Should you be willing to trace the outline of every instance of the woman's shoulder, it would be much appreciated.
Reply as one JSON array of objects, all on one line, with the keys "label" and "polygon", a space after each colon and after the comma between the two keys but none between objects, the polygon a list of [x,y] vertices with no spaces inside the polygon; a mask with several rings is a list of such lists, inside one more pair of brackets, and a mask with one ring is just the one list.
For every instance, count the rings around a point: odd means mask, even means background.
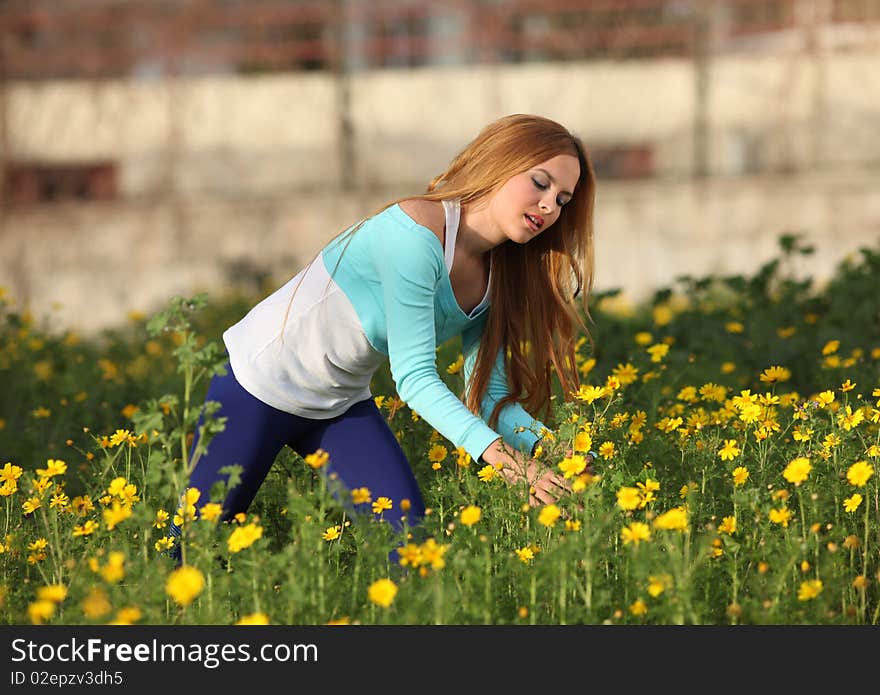
[{"label": "woman's shoulder", "polygon": [[405,199],[399,203],[400,209],[416,223],[428,229],[436,235],[442,246],[445,240],[445,211],[443,205],[440,201],[425,200],[419,198]]}]

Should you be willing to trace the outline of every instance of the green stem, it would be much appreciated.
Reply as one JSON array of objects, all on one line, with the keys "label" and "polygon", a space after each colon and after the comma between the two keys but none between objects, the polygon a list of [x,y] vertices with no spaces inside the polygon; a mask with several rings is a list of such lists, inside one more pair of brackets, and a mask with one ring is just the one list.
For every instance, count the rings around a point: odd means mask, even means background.
[{"label": "green stem", "polygon": [[485,572],[484,581],[484,616],[483,618],[484,624],[491,624],[492,620],[491,614],[492,598],[491,592],[492,586],[491,575],[492,577],[492,567],[488,544],[484,544],[484,568]]},{"label": "green stem", "polygon": [[192,382],[192,367],[188,365],[184,369],[184,392],[183,407],[181,427],[181,451],[184,470],[188,479],[191,472],[189,465],[189,453],[187,445],[188,422],[189,416]]},{"label": "green stem", "polygon": [[530,594],[529,619],[530,625],[536,625],[536,576],[534,571],[531,572],[530,587]]}]

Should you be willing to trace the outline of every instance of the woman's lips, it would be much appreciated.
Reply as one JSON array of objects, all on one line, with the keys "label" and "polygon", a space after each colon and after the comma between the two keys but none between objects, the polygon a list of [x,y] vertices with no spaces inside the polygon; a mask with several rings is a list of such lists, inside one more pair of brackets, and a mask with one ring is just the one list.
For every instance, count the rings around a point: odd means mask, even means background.
[{"label": "woman's lips", "polygon": [[540,216],[536,216],[525,214],[524,217],[526,221],[528,226],[535,232],[539,231],[543,225],[543,220]]}]

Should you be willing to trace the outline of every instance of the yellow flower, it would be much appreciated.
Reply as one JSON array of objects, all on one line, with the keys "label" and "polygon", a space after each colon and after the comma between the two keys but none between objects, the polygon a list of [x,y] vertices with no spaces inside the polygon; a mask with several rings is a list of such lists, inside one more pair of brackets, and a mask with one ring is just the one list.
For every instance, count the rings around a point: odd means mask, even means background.
[{"label": "yellow flower", "polygon": [[698,400],[696,387],[689,385],[682,388],[677,395],[675,399],[690,403],[694,403]]},{"label": "yellow flower", "polygon": [[585,360],[578,366],[578,370],[580,374],[585,378],[589,373],[596,365],[596,361],[593,357]]},{"label": "yellow flower", "polygon": [[459,373],[463,365],[464,359],[462,354],[459,354],[455,361],[448,365],[446,369],[447,373],[451,374],[455,374]]},{"label": "yellow flower", "polygon": [[54,482],[47,477],[39,477],[38,479],[32,482],[32,490],[38,494],[41,498],[45,493],[46,491],[54,485]]},{"label": "yellow flower", "polygon": [[760,381],[772,384],[787,381],[791,378],[791,371],[781,366],[771,366],[764,370],[759,377]]},{"label": "yellow flower", "polygon": [[849,379],[846,379],[840,387],[841,392],[848,392],[854,389],[857,384],[853,382]]},{"label": "yellow flower", "polygon": [[643,616],[647,614],[648,610],[647,606],[643,600],[639,598],[628,607],[632,615],[639,617]]},{"label": "yellow flower", "polygon": [[212,522],[218,520],[222,514],[223,509],[220,503],[211,502],[202,506],[199,511],[200,518],[206,521]]},{"label": "yellow flower", "polygon": [[163,552],[171,549],[174,545],[174,539],[166,536],[158,539],[154,544],[154,549],[158,552]]},{"label": "yellow flower", "polygon": [[479,479],[484,482],[488,482],[496,478],[499,474],[498,469],[491,465],[488,464],[479,470],[477,474]]},{"label": "yellow flower", "polygon": [[736,531],[737,526],[736,517],[732,516],[725,516],[718,528],[719,533],[725,533],[729,535],[733,535]]},{"label": "yellow flower", "polygon": [[95,509],[94,505],[89,495],[80,496],[74,497],[71,503],[72,509],[80,516],[84,516],[86,515]]},{"label": "yellow flower", "polygon": [[847,472],[847,479],[850,484],[859,487],[864,487],[867,483],[874,473],[873,465],[863,460],[857,462],[850,466]]},{"label": "yellow flower", "polygon": [[795,441],[804,442],[808,442],[813,434],[813,430],[805,426],[796,426],[793,431],[792,435]]},{"label": "yellow flower", "polygon": [[85,617],[89,619],[97,619],[109,613],[112,607],[105,591],[100,587],[93,587],[80,604],[82,610]]},{"label": "yellow flower", "polygon": [[122,506],[118,501],[114,500],[111,507],[103,510],[102,514],[107,530],[113,530],[117,525],[131,516],[132,511],[130,506]]},{"label": "yellow flower", "polygon": [[732,460],[740,454],[740,450],[737,446],[736,440],[732,439],[725,439],[723,447],[719,451],[718,455],[722,460],[727,461]]},{"label": "yellow flower", "polygon": [[44,600],[51,601],[58,604],[66,598],[68,591],[64,585],[58,584],[53,584],[37,588],[37,598],[40,600]]},{"label": "yellow flower", "polygon": [[643,509],[649,504],[656,500],[654,493],[660,489],[660,485],[659,483],[648,478],[644,483],[640,482],[637,482],[637,487],[639,490],[640,500],[638,506],[639,509]]},{"label": "yellow flower", "polygon": [[95,532],[99,528],[99,524],[93,520],[87,520],[83,525],[74,525],[73,530],[73,536],[76,537],[88,536]]},{"label": "yellow flower", "polygon": [[118,551],[111,551],[108,556],[108,562],[100,569],[100,573],[106,582],[115,583],[120,581],[125,577],[124,564],[125,554]]},{"label": "yellow flower", "polygon": [[40,599],[28,605],[28,615],[32,624],[41,624],[51,619],[55,612],[56,604],[53,600]]},{"label": "yellow flower", "polygon": [[37,509],[41,506],[41,501],[39,497],[31,497],[25,501],[22,505],[23,510],[25,515],[30,515]]},{"label": "yellow flower", "polygon": [[823,346],[822,351],[822,355],[829,355],[835,353],[838,349],[840,345],[840,340],[830,340]]},{"label": "yellow flower", "polygon": [[580,430],[575,436],[573,442],[573,450],[576,452],[588,452],[592,447],[592,438],[589,432],[585,430]]},{"label": "yellow flower", "polygon": [[786,528],[787,528],[792,515],[791,511],[786,507],[782,507],[778,509],[771,509],[769,513],[769,518],[771,522],[779,524]]},{"label": "yellow flower", "polygon": [[340,525],[334,525],[326,529],[322,536],[323,540],[330,542],[339,538],[341,534],[342,529]]},{"label": "yellow flower", "polygon": [[375,581],[368,587],[368,597],[370,601],[379,606],[387,608],[392,604],[398,591],[397,585],[391,580],[387,578],[383,578]]},{"label": "yellow flower", "polygon": [[234,529],[227,541],[227,545],[230,552],[236,553],[250,546],[260,538],[262,537],[263,532],[263,528],[255,523],[252,523],[245,526],[240,526]]},{"label": "yellow flower", "polygon": [[855,577],[852,583],[852,587],[858,590],[863,590],[867,588],[869,581],[864,575],[859,575]]},{"label": "yellow flower", "polygon": [[638,521],[633,521],[629,526],[625,527],[621,530],[621,536],[625,545],[632,543],[637,546],[642,541],[649,542],[651,538],[650,528],[646,523]]},{"label": "yellow flower", "polygon": [[113,624],[126,625],[131,625],[133,624],[142,618],[142,613],[140,609],[136,607],[126,607],[120,609],[117,613],[115,620]]},{"label": "yellow flower", "polygon": [[467,526],[472,526],[480,520],[481,516],[481,508],[474,505],[469,505],[462,510],[460,514],[460,519],[461,523]]},{"label": "yellow flower", "polygon": [[657,429],[663,432],[670,433],[679,428],[683,423],[683,419],[680,417],[664,417],[654,425]]},{"label": "yellow flower", "polygon": [[657,576],[649,574],[647,591],[651,597],[656,598],[664,592],[669,585],[671,585],[671,577],[668,575],[663,575]]},{"label": "yellow flower", "polygon": [[569,457],[565,457],[558,465],[560,469],[563,473],[563,477],[567,479],[580,474],[586,469],[586,460],[584,456],[576,454]]},{"label": "yellow flower", "polygon": [[854,493],[851,497],[844,499],[844,510],[849,513],[853,513],[858,509],[861,504],[863,500],[862,495],[858,493]]},{"label": "yellow flower", "polygon": [[359,504],[370,503],[372,500],[370,490],[364,486],[359,488],[356,488],[351,491],[352,504]]},{"label": "yellow flower", "polygon": [[448,450],[443,446],[435,443],[428,452],[428,459],[433,463],[440,463],[445,460],[448,454]]},{"label": "yellow flower", "polygon": [[642,501],[641,494],[638,488],[623,486],[616,493],[618,506],[625,510],[633,510],[639,507]]},{"label": "yellow flower", "polygon": [[376,501],[372,503],[372,509],[373,513],[378,514],[382,513],[384,511],[392,508],[393,504],[390,498],[382,496],[380,496]]},{"label": "yellow flower", "polygon": [[526,546],[515,550],[517,556],[524,564],[528,564],[534,559],[535,555],[530,546]]},{"label": "yellow flower", "polygon": [[268,616],[264,613],[260,612],[256,612],[241,617],[234,625],[269,625],[270,623]]},{"label": "yellow flower", "polygon": [[659,516],[652,522],[655,529],[672,530],[682,532],[686,532],[688,528],[688,517],[686,507],[680,506],[669,510]]},{"label": "yellow flower", "polygon": [[804,457],[797,457],[790,462],[783,471],[783,475],[785,479],[794,484],[799,485],[807,479],[811,470],[811,465],[808,458]]},{"label": "yellow flower", "polygon": [[185,522],[194,520],[196,512],[195,505],[201,496],[201,492],[196,488],[192,487],[186,489],[180,504],[173,518],[173,523],[179,526],[183,526]]},{"label": "yellow flower", "polygon": [[36,472],[39,476],[46,478],[64,474],[67,469],[67,464],[61,460],[48,459],[46,469],[37,469]]},{"label": "yellow flower", "polygon": [[650,346],[646,350],[651,356],[651,361],[658,363],[668,354],[669,349],[669,345],[663,343],[659,343]]},{"label": "yellow flower", "polygon": [[824,408],[828,406],[835,401],[835,393],[831,390],[827,390],[820,393],[816,396],[816,401],[820,408]]},{"label": "yellow flower", "polygon": [[592,403],[606,395],[606,391],[605,387],[581,385],[578,390],[573,394],[576,399],[588,403]]},{"label": "yellow flower", "polygon": [[599,448],[598,453],[606,460],[610,459],[614,456],[615,452],[615,446],[613,442],[607,441],[601,444]]},{"label": "yellow flower", "polygon": [[811,579],[803,582],[800,586],[798,593],[798,600],[805,601],[816,598],[823,589],[823,584],[821,580],[817,579]]},{"label": "yellow flower", "polygon": [[24,469],[10,462],[6,462],[0,472],[0,482],[7,483],[5,482],[15,483],[22,474]]},{"label": "yellow flower", "polygon": [[324,466],[329,459],[329,453],[319,448],[318,450],[305,456],[304,460],[312,469],[318,469]]},{"label": "yellow flower", "polygon": [[471,464],[472,459],[471,455],[462,447],[457,447],[455,450],[456,457],[456,462],[459,467],[467,467]]},{"label": "yellow flower", "polygon": [[553,504],[549,504],[542,508],[538,516],[538,522],[547,527],[553,527],[558,519],[561,515],[561,511],[557,505]]},{"label": "yellow flower", "polygon": [[200,595],[205,585],[205,577],[200,570],[190,565],[185,565],[169,573],[165,588],[166,592],[175,602],[184,607],[189,605],[196,598]]},{"label": "yellow flower", "polygon": [[864,411],[860,408],[853,411],[850,405],[846,405],[843,413],[839,413],[837,416],[837,423],[847,431],[850,431],[859,425],[864,419]]},{"label": "yellow flower", "polygon": [[756,403],[750,403],[742,406],[740,410],[739,419],[748,424],[756,422],[760,419],[763,411],[760,405]]},{"label": "yellow flower", "polygon": [[618,379],[621,385],[628,385],[634,383],[637,379],[639,370],[629,362],[625,364],[619,364],[612,370],[612,374]]},{"label": "yellow flower", "polygon": [[62,510],[66,509],[70,502],[69,498],[66,493],[59,491],[52,496],[50,500],[50,508],[58,508]]}]

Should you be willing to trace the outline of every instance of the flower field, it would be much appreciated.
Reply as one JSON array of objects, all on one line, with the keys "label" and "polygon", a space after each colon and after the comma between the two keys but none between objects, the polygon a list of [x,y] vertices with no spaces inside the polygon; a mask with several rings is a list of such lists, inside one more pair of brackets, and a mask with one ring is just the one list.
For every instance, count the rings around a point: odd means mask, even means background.
[{"label": "flower field", "polygon": [[[377,374],[372,392],[413,465],[429,512],[422,524],[397,536],[384,515],[390,504],[367,489],[343,490],[327,471],[325,452],[282,452],[248,513],[230,522],[218,521],[223,490],[189,491],[179,505],[187,474],[224,423],[203,400],[208,381],[226,362],[219,335],[260,297],[178,298],[153,317],[130,316],[125,326],[86,340],[17,309],[14,297],[0,295],[0,619],[6,624],[604,624],[815,624],[876,625],[880,613],[880,252],[865,247],[848,259],[822,288],[793,274],[799,257],[812,252],[795,236],[780,238],[780,255],[750,276],[683,278],[639,305],[630,305],[616,292],[597,293],[592,303],[592,341],[584,335],[578,353],[582,387],[568,403],[556,394],[538,459],[571,480],[572,492],[553,505],[530,507],[527,487],[509,486],[495,469],[470,460],[397,398],[387,369]],[[456,393],[463,388],[459,342],[438,349],[438,371]],[[183,526],[181,567],[168,556],[167,528],[175,516]],[[202,444],[189,452],[201,416]],[[599,456],[587,467],[588,450]]]}]

